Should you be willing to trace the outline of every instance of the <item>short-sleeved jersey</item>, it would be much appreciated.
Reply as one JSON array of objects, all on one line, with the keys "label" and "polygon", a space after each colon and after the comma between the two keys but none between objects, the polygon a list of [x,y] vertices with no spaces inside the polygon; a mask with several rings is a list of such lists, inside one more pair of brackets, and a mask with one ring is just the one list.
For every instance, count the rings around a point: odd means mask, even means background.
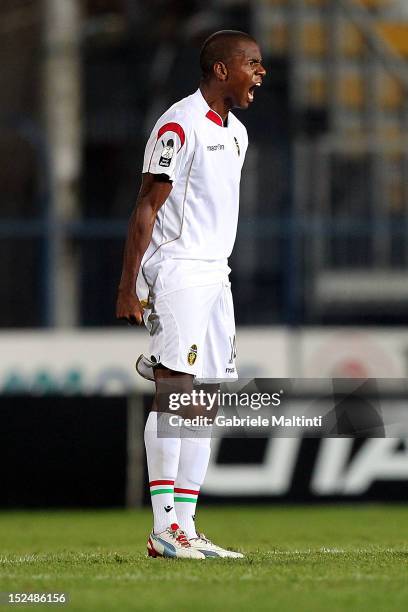
[{"label": "short-sleeved jersey", "polygon": [[161,116],[154,127],[146,147],[143,168],[143,173],[166,174],[172,182],[172,190],[168,198],[158,212],[154,227],[151,241],[143,258],[137,285],[138,298],[144,298],[147,286],[151,294],[157,295],[191,286],[210,284],[226,277],[229,273],[228,262],[235,240],[238,220],[240,175],[248,144],[247,132],[242,123],[229,111],[226,127],[219,115],[209,107],[201,93],[199,89],[195,93],[176,103]]}]

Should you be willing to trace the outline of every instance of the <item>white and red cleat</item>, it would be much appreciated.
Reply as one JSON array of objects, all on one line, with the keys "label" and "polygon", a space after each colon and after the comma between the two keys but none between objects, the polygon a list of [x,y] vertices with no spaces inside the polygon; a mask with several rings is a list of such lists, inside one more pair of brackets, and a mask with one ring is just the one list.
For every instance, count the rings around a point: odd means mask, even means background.
[{"label": "white and red cleat", "polygon": [[205,559],[205,555],[196,548],[191,545],[184,531],[182,531],[178,525],[174,523],[164,531],[158,534],[151,533],[147,543],[147,548],[148,556],[153,557],[179,558],[198,559]]}]

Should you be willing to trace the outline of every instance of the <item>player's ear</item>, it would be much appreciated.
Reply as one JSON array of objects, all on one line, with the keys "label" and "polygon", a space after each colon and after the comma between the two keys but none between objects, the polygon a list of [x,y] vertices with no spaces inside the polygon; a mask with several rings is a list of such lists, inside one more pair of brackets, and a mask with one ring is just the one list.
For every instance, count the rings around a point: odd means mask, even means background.
[{"label": "player's ear", "polygon": [[226,81],[228,76],[228,71],[226,66],[222,61],[219,61],[215,62],[213,67],[214,73],[217,79],[218,80],[222,81]]}]

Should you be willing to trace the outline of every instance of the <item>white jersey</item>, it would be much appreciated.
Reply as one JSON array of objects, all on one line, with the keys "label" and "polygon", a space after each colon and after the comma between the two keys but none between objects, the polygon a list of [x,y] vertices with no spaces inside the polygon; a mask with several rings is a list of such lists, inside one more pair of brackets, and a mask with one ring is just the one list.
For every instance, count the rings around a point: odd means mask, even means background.
[{"label": "white jersey", "polygon": [[146,147],[142,173],[166,174],[173,183],[171,194],[158,212],[150,244],[143,258],[137,284],[137,294],[140,299],[146,299],[147,290],[153,297],[188,287],[215,283],[225,278],[229,274],[228,262],[235,240],[238,220],[240,175],[248,144],[247,132],[242,123],[229,111],[228,124],[224,127],[222,118],[210,108],[199,90],[176,103],[161,116],[154,127]]}]

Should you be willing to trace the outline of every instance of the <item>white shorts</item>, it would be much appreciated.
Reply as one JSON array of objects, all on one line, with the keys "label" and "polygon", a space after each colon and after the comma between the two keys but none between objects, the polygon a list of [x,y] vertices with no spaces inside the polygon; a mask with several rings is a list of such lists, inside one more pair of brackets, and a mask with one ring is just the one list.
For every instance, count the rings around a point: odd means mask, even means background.
[{"label": "white shorts", "polygon": [[200,287],[192,287],[170,293],[156,298],[151,309],[144,311],[144,320],[151,337],[148,356],[140,355],[136,365],[137,372],[149,380],[154,380],[153,371],[154,366],[160,364],[174,371],[192,374],[198,379],[215,380],[236,379],[237,375],[235,361],[236,354],[234,313],[230,282],[224,281],[216,284]]}]

